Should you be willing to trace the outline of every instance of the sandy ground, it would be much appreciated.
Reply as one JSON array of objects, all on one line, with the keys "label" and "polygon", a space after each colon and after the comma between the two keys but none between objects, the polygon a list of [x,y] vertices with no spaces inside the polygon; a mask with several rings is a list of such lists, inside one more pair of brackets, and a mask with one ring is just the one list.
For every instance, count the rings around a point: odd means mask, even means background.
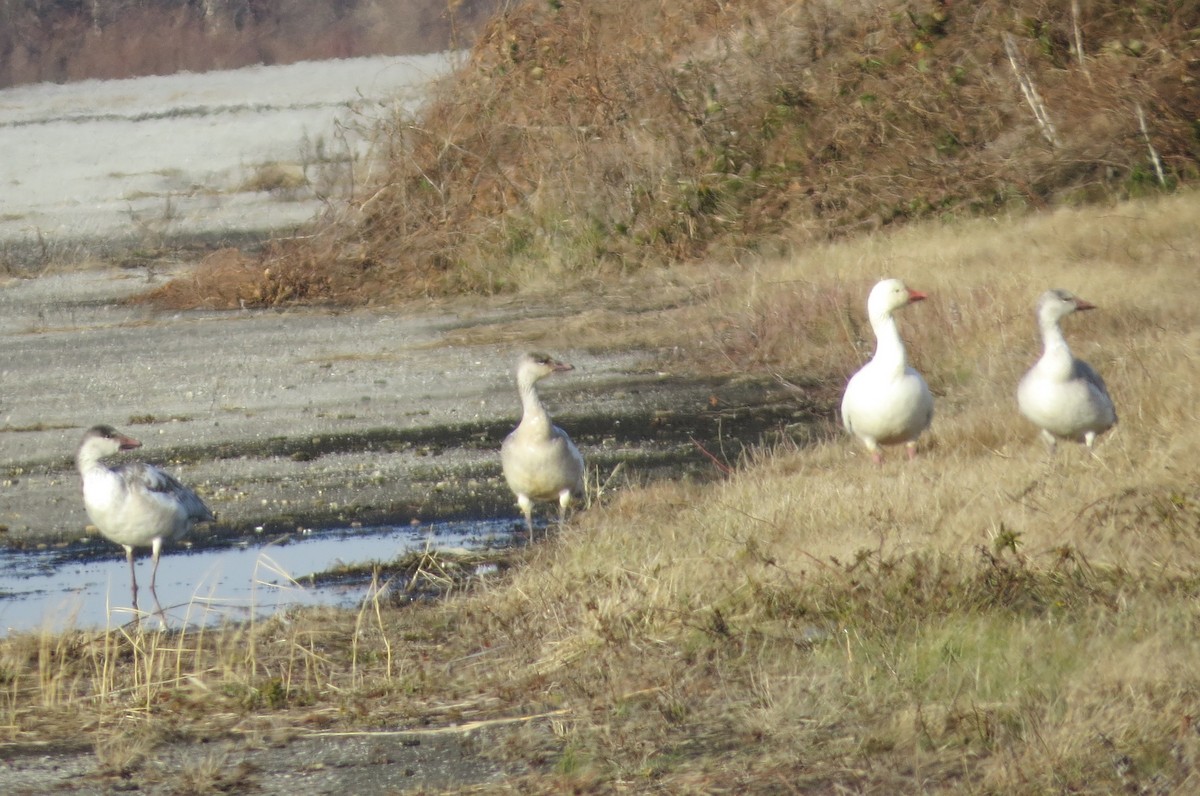
[{"label": "sandy ground", "polygon": [[79,796],[98,796],[122,792],[149,794],[210,793],[283,794],[294,796],[400,793],[487,792],[489,783],[498,784],[505,776],[503,769],[480,752],[493,740],[488,732],[440,733],[380,732],[341,736],[289,737],[220,741],[197,748],[182,745],[159,746],[135,773],[104,768],[91,748],[63,748],[58,746],[7,748],[0,758],[0,787],[7,796],[40,796],[47,793],[70,793]]}]

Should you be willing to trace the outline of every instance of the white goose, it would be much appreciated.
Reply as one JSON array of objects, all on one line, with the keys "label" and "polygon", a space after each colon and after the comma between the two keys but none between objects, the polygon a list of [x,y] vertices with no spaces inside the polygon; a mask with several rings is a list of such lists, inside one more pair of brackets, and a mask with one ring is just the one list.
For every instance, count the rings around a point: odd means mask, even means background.
[{"label": "white goose", "polygon": [[1061,319],[1077,311],[1095,309],[1094,305],[1061,288],[1045,292],[1038,300],[1036,312],[1044,347],[1042,358],[1023,376],[1017,394],[1019,411],[1041,429],[1041,435],[1053,454],[1058,438],[1084,442],[1089,449],[1093,448],[1096,437],[1116,424],[1117,418],[1114,406],[1103,380],[1087,363],[1073,356],[1060,328]]},{"label": "white goose", "polygon": [[930,425],[933,411],[933,398],[922,376],[907,365],[905,349],[892,314],[896,309],[927,298],[924,294],[908,288],[900,279],[888,279],[875,284],[868,298],[868,315],[877,340],[876,352],[872,359],[852,376],[846,387],[841,407],[843,422],[847,430],[862,440],[876,464],[882,463],[881,445],[906,444],[909,459],[915,458],[917,437]]},{"label": "white goose", "polygon": [[161,549],[164,542],[178,539],[189,531],[195,523],[215,520],[214,515],[197,495],[168,473],[152,465],[139,462],[122,463],[111,467],[103,463],[104,458],[120,451],[138,448],[141,443],[118,432],[109,425],[96,425],[85,433],[78,449],[76,463],[82,478],[84,504],[89,518],[106,538],[124,547],[131,570],[133,603],[136,609],[138,588],[134,566],[134,546],[151,546],[153,565],[150,587],[153,594]]},{"label": "white goose", "polygon": [[532,353],[521,356],[516,367],[516,378],[524,413],[519,424],[504,440],[501,447],[502,468],[507,484],[514,493],[525,518],[529,535],[533,538],[532,511],[534,501],[558,501],[560,509],[559,516],[561,525],[572,500],[582,497],[584,490],[584,460],[577,447],[562,429],[554,425],[538,397],[536,382],[550,374],[573,370],[573,366],[556,360],[544,354]]}]

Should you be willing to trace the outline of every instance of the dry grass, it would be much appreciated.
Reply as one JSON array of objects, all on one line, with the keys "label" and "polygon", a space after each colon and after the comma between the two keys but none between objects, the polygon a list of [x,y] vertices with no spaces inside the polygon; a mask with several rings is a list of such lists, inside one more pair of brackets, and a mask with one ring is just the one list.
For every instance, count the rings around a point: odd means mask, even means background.
[{"label": "dry grass", "polygon": [[[1197,601],[1200,595],[1200,313],[1193,298],[1200,195],[1004,219],[932,224],[813,248],[791,259],[739,265],[736,279],[717,264],[695,272],[690,342],[674,355],[720,369],[771,370],[826,392],[870,353],[863,304],[873,280],[900,275],[932,298],[903,312],[901,332],[938,396],[934,426],[912,465],[894,455],[879,469],[843,434],[763,449],[719,484],[662,483],[605,495],[558,537],[532,548],[509,574],[434,605],[395,608],[375,591],[359,612],[307,611],[256,625],[162,634],[137,631],[11,637],[0,642],[0,721],[9,739],[90,738],[106,768],[136,769],[155,744],[235,733],[464,726],[500,718],[500,742],[486,752],[512,765],[525,792],[863,792],[1028,793],[1192,792],[1199,784]],[[1052,462],[1014,407],[1015,382],[1038,354],[1032,301],[1050,286],[1068,287],[1101,307],[1066,324],[1069,342],[1108,378],[1122,420],[1092,455],[1067,445]],[[680,338],[678,307],[666,306],[661,315]],[[192,775],[207,782],[203,760]]]}]

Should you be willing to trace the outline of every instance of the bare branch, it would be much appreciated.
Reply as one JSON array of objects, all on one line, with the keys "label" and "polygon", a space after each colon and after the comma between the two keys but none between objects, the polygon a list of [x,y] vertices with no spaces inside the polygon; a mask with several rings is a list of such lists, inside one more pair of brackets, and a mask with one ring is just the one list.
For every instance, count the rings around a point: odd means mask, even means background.
[{"label": "bare branch", "polygon": [[1054,147],[1061,147],[1056,131],[1043,102],[1021,62],[1020,55],[1013,37],[1006,33],[1004,37],[1005,49],[1017,79],[1018,84],[1035,117],[1043,136]]},{"label": "bare branch", "polygon": [[1079,19],[1080,15],[1079,0],[1072,0],[1071,6],[1072,22],[1074,44],[1078,62],[1081,69],[1087,78],[1090,84],[1092,82],[1091,75],[1087,67],[1084,51]]},{"label": "bare branch", "polygon": [[1148,148],[1151,160],[1154,166],[1156,175],[1160,185],[1165,186],[1166,182],[1161,160],[1159,155],[1151,140],[1143,109],[1140,103],[1136,103],[1135,107],[1140,129]]}]

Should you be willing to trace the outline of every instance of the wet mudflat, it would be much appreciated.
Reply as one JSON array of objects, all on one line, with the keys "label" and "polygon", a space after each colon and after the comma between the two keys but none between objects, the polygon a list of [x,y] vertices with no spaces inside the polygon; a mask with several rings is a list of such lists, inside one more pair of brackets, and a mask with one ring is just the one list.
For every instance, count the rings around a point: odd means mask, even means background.
[{"label": "wet mudflat", "polygon": [[105,629],[146,619],[176,629],[257,620],[294,607],[322,604],[352,609],[367,599],[385,599],[391,602],[434,597],[437,591],[411,574],[414,553],[438,556],[437,572],[447,569],[442,560],[452,561],[462,575],[486,576],[519,537],[508,520],[442,522],[427,526],[382,527],[316,530],[271,535],[261,530],[249,537],[226,539],[203,545],[191,544],[172,552],[159,571],[155,592],[148,590],[151,562],[144,554],[136,565],[140,588],[139,611],[132,608],[129,568],[119,547],[98,542],[33,549],[0,549],[0,634],[17,631],[60,631],[78,628]]},{"label": "wet mudflat", "polygon": [[[122,302],[149,284],[143,271],[109,270],[45,276],[0,285],[0,528],[5,572],[17,594],[0,600],[0,624],[42,623],[47,616],[101,629],[130,623],[128,566],[120,549],[88,529],[72,455],[85,428],[108,422],[144,442],[138,457],[162,465],[201,493],[220,518],[163,555],[158,595],[170,628],[256,616],[314,601],[353,608],[377,598],[399,601],[437,596],[411,587],[415,555],[467,553],[455,577],[485,577],[528,541],[500,473],[497,448],[520,414],[510,366],[529,343],[513,343],[512,326],[562,311],[528,302],[344,312],[320,310],[163,313]],[[542,383],[542,400],[586,454],[590,490],[599,495],[662,478],[715,479],[755,445],[803,441],[824,432],[823,409],[798,391],[773,381],[700,378],[672,370],[657,351],[598,352],[568,347],[552,349],[577,369]],[[223,792],[322,793],[484,786],[507,775],[486,753],[488,730],[455,717],[432,727],[330,735],[292,728],[194,743],[159,743],[132,780],[97,747],[49,741],[6,745],[0,780],[6,793],[77,792],[177,792],[179,771],[203,773]],[[147,553],[137,559],[143,609],[149,608]],[[464,326],[481,342],[460,343]],[[103,605],[99,613],[85,614],[79,604]]]},{"label": "wet mudflat", "polygon": [[[356,504],[350,514],[335,499],[308,512],[290,507],[298,497],[257,503],[259,511],[197,529],[188,539],[168,550],[159,569],[157,597],[173,627],[257,618],[291,606],[325,604],[352,607],[373,593],[372,575],[393,579],[395,562],[418,550],[448,554],[502,550],[529,542],[499,473],[495,442],[508,432],[510,421],[421,430],[376,429],[365,433],[249,441],[242,450],[235,443],[162,451],[163,460],[181,466],[222,460],[268,473],[272,462],[286,469],[332,457],[338,462],[356,456],[401,456],[407,451],[417,463],[403,480],[409,499]],[[587,454],[594,486],[603,481],[610,487],[662,478],[715,478],[750,446],[781,434],[797,419],[795,407],[777,403],[681,417],[666,410],[574,419],[570,426]],[[131,621],[129,571],[121,549],[92,533],[78,540],[38,541],[31,535],[0,549],[0,632],[77,627],[105,628]],[[71,485],[75,478],[70,460],[12,465],[24,477]],[[143,550],[137,561],[139,583],[148,584],[151,563]],[[314,488],[301,475],[275,487]],[[331,479],[329,467],[315,468],[317,478]],[[316,489],[330,496],[336,490],[327,484]],[[728,392],[708,384],[713,393]],[[407,588],[402,579],[392,589]]]},{"label": "wet mudflat", "polygon": [[[163,313],[122,301],[147,286],[139,271],[113,270],[11,281],[0,288],[0,337],[7,353],[0,402],[0,627],[31,630],[48,617],[89,627],[120,625],[129,617],[129,573],[121,550],[89,529],[73,461],[74,448],[86,427],[110,423],[144,442],[135,456],[163,466],[200,493],[220,518],[165,554],[159,570],[159,603],[179,622],[204,622],[255,615],[296,604],[354,605],[370,589],[369,579],[314,582],[322,573],[387,563],[423,547],[443,551],[504,547],[527,542],[500,472],[497,448],[520,414],[510,369],[521,348],[508,343],[448,344],[464,326],[495,327],[500,340],[508,323],[555,311],[529,304],[377,312],[312,310]],[[555,350],[577,369],[542,383],[542,397],[555,418],[576,438],[588,461],[590,489],[596,494],[661,478],[717,478],[753,445],[806,438],[821,411],[796,392],[772,381],[699,378],[663,370],[654,352],[597,353]],[[138,582],[148,583],[150,562],[141,550]]]}]

